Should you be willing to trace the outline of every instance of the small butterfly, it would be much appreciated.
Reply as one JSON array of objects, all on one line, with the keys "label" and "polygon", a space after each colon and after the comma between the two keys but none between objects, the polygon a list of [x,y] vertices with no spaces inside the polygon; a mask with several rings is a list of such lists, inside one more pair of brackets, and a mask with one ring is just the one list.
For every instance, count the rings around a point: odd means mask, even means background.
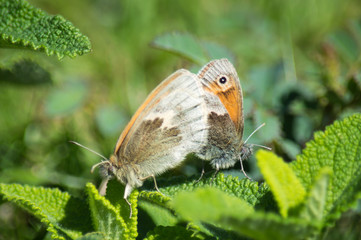
[{"label": "small butterfly", "polygon": [[149,95],[145,101],[135,113],[117,141],[113,154],[107,159],[99,154],[104,160],[92,167],[92,171],[99,166],[103,180],[99,188],[100,194],[105,195],[107,183],[111,178],[115,178],[125,185],[124,198],[129,205],[132,206],[127,199],[133,189],[142,186],[144,180],[148,178],[153,178],[155,184],[155,188],[159,191],[156,183],[155,176],[160,174],[179,165],[185,158],[187,154],[199,151],[201,146],[205,145],[207,133],[205,106],[202,87],[196,75],[184,69],[180,69],[171,75],[157,86]]},{"label": "small butterfly", "polygon": [[[207,143],[197,154],[203,160],[209,161],[217,173],[219,169],[226,169],[232,167],[239,160],[241,164],[241,169],[245,176],[249,178],[244,171],[242,161],[248,158],[253,152],[253,144],[246,144],[249,138],[245,142],[242,141],[244,125],[243,106],[243,95],[239,79],[236,70],[229,60],[225,59],[214,60],[205,65],[198,73],[197,76],[202,85],[205,95],[204,100],[207,107],[207,124],[208,128]],[[255,132],[264,125],[261,125]]]},{"label": "small butterfly", "polygon": [[160,174],[179,165],[189,153],[194,153],[203,159],[208,160],[216,170],[233,166],[236,161],[247,158],[252,152],[251,146],[242,143],[243,127],[243,111],[242,107],[243,101],[241,89],[237,74],[232,64],[226,58],[209,62],[197,75],[183,69],[178,70],[158,85],[149,95],[145,101],[135,113],[117,141],[114,152],[109,159],[78,143],[74,143],[102,157],[104,161],[94,165],[92,171],[99,166],[103,180],[99,188],[100,194],[105,195],[107,183],[111,178],[115,178],[125,185],[124,198],[130,207],[130,216],[132,216],[131,204],[127,199],[133,189],[142,186],[144,179],[153,178],[156,190],[159,191],[156,183],[155,176]]}]

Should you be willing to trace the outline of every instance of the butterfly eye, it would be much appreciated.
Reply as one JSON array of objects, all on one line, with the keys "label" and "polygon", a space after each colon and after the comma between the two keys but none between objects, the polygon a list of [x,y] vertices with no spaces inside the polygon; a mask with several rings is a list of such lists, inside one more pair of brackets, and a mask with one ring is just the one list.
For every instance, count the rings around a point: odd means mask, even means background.
[{"label": "butterfly eye", "polygon": [[227,82],[227,78],[224,76],[222,76],[219,80],[219,81],[221,84],[225,84]]}]

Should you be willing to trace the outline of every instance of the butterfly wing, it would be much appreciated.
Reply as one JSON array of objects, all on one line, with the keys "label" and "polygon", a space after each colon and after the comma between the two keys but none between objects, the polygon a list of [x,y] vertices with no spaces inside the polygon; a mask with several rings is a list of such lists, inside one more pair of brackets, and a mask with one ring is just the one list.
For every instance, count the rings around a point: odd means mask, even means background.
[{"label": "butterfly wing", "polygon": [[117,142],[114,155],[117,156],[121,176],[124,182],[130,185],[140,185],[139,178],[142,178],[161,173],[180,164],[188,153],[199,151],[199,148],[204,144],[207,130],[202,88],[195,75],[186,70],[178,70],[161,83],[148,97],[134,115]]},{"label": "butterfly wing", "polygon": [[217,169],[232,167],[239,158],[239,153],[241,149],[241,143],[243,132],[243,99],[242,92],[237,73],[232,64],[227,59],[213,60],[200,70],[198,75],[205,93],[205,101],[207,108],[207,123],[209,127],[207,140],[208,144],[202,148],[197,155],[204,160],[210,160],[213,167]]},{"label": "butterfly wing", "polygon": [[201,79],[202,84],[205,91],[212,93],[217,96],[220,100],[222,104],[226,109],[232,121],[235,126],[237,133],[239,139],[242,139],[244,123],[243,116],[243,96],[241,87],[237,72],[231,62],[227,59],[222,59],[218,60],[214,60],[210,62],[201,69],[198,74],[198,78]]}]

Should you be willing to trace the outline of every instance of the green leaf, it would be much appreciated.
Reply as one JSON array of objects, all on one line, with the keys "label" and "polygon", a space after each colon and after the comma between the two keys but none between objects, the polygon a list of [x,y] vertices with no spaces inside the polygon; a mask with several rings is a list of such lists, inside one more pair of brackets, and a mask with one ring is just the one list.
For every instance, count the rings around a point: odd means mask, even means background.
[{"label": "green leaf", "polygon": [[[143,199],[148,201],[149,202],[165,208],[169,208],[168,204],[171,199],[167,194],[162,194],[158,192],[141,191],[139,196]],[[162,188],[161,189],[160,191],[164,192]]]},{"label": "green leaf", "polygon": [[243,218],[239,217],[237,218],[230,218],[224,217],[221,222],[223,226],[229,229],[234,231],[243,236],[247,236],[253,239],[262,239],[266,240],[273,239],[283,240],[294,239],[307,239],[314,235],[318,233],[318,228],[308,222],[301,219],[295,218],[282,218],[281,216],[271,213],[266,213],[257,211],[252,214]]},{"label": "green leaf", "polygon": [[[97,231],[105,235],[105,239],[135,239],[133,229],[131,230],[129,229],[127,224],[123,217],[119,213],[125,210],[120,210],[120,207],[112,205],[111,202],[104,197],[99,195],[97,190],[92,183],[88,183],[86,186],[86,190],[88,194],[89,198],[89,202],[93,223],[96,231]],[[131,207],[135,208],[136,203],[133,199],[136,194],[132,194],[131,204],[132,202],[133,206]],[[132,218],[137,218],[137,211],[134,210]]]},{"label": "green leaf", "polygon": [[289,209],[296,206],[301,203],[304,199],[306,194],[305,190],[301,183],[292,170],[282,159],[278,157],[272,152],[263,150],[259,150],[256,154],[257,162],[261,172],[263,175],[266,182],[268,183],[278,205],[282,216],[287,217]]},{"label": "green leaf", "polygon": [[22,60],[17,62],[9,69],[0,69],[0,81],[5,82],[16,84],[27,85],[37,85],[44,84],[52,82],[51,77],[49,72],[36,63],[32,61],[28,60]]},{"label": "green leaf", "polygon": [[319,174],[316,178],[316,180],[313,185],[309,192],[306,200],[306,204],[304,208],[300,214],[300,217],[312,221],[316,220],[320,222],[323,218],[324,211],[326,202],[327,192],[332,171],[329,167],[325,167],[320,170]]},{"label": "green leaf", "polygon": [[133,217],[129,218],[130,212],[129,205],[124,199],[124,191],[125,187],[116,179],[112,179],[107,183],[106,197],[109,201],[116,209],[119,214],[124,220],[127,225],[127,227],[130,231],[133,238],[137,237],[137,215],[138,211],[137,208],[137,204],[138,191],[134,189],[128,199],[131,204],[132,210],[132,216]]},{"label": "green leaf", "polygon": [[18,184],[0,184],[0,194],[7,200],[12,202],[31,213],[45,224],[47,225],[47,230],[50,232],[53,239],[74,239],[81,236],[92,229],[90,219],[87,203],[79,199],[72,197],[67,193],[63,193],[57,189],[48,189],[40,187],[23,186]]},{"label": "green leaf", "polygon": [[154,47],[168,51],[173,53],[178,54],[200,65],[205,64],[208,60],[202,45],[196,38],[189,34],[185,33],[174,32],[172,33],[167,33],[163,35],[159,36],[153,40],[152,45]]},{"label": "green leaf", "polygon": [[104,235],[100,233],[91,233],[87,234],[83,236],[76,239],[77,240],[104,240]]},{"label": "green leaf", "polygon": [[333,174],[330,180],[329,186],[327,190],[327,195],[324,213],[324,221],[331,223],[338,219],[341,213],[347,210],[354,205],[361,195],[361,118],[361,114],[355,114],[346,118],[342,121],[336,121],[323,132],[318,132],[314,134],[314,139],[306,144],[306,148],[303,150],[302,154],[297,157],[297,161],[293,162],[291,166],[300,180],[307,189],[311,188],[322,168],[327,166],[333,170]]},{"label": "green leaf", "polygon": [[147,213],[151,218],[156,226],[174,226],[178,223],[178,219],[167,209],[159,206],[148,201],[147,201],[142,200],[138,202],[140,208],[147,212]]},{"label": "green leaf", "polygon": [[186,33],[172,32],[174,33],[167,33],[157,37],[153,40],[152,45],[153,47],[168,51],[175,54],[180,55],[200,65],[206,64],[209,60],[213,59],[228,58],[231,62],[235,62],[235,58],[231,51],[230,51],[225,47],[216,43],[209,42],[200,40],[190,34]]},{"label": "green leaf", "polygon": [[[174,215],[174,211],[169,203],[171,199],[167,193],[161,188],[162,193],[154,191],[141,191],[139,195],[139,207],[144,210],[147,215],[153,220],[150,226],[150,223],[142,223],[142,226],[148,225],[148,227],[152,227],[160,225],[163,226],[175,226],[178,222],[178,218]],[[146,233],[147,231],[143,232]]]},{"label": "green leaf", "polygon": [[73,112],[80,107],[81,107],[86,96],[87,92],[87,87],[83,82],[74,80],[75,81],[67,81],[61,88],[55,89],[49,94],[45,102],[45,111],[48,116],[53,117],[64,116]]},{"label": "green leaf", "polygon": [[230,61],[234,63],[235,61],[235,57],[231,51],[227,48],[223,46],[216,43],[214,43],[203,41],[203,44],[202,44],[208,54],[210,60],[211,59],[217,59],[226,58],[230,60]]},{"label": "green leaf", "polygon": [[[207,223],[216,226],[225,230],[230,230],[235,232],[242,236],[247,236],[253,239],[303,239],[315,233],[318,229],[307,221],[301,219],[291,218],[286,219],[272,213],[267,213],[254,211],[251,205],[243,200],[227,194],[215,188],[198,189],[193,192],[183,192],[176,196],[172,202],[176,212],[184,218],[191,221]],[[212,230],[212,226],[206,225],[210,229]],[[222,236],[218,236],[222,239]]]},{"label": "green leaf", "polygon": [[206,239],[200,234],[194,234],[194,232],[186,229],[184,227],[178,226],[170,227],[162,226],[158,226],[152,231],[148,233],[146,238],[143,239],[146,240],[153,240],[174,239],[181,240],[196,239]]},{"label": "green leaf", "polygon": [[[183,178],[179,178],[167,179],[167,184],[171,186],[167,187],[162,187],[163,184],[161,180],[157,182],[160,190],[165,196],[162,195],[156,192],[151,193],[142,191],[139,195],[144,199],[148,199],[153,202],[162,204],[166,206],[170,199],[169,197],[173,197],[180,192],[185,191],[193,191],[197,189],[211,186],[220,190],[228,194],[242,199],[249,203],[250,205],[254,206],[259,203],[259,199],[269,192],[269,188],[263,185],[259,186],[257,182],[251,181],[245,178],[240,180],[238,177],[234,177],[230,175],[226,176],[222,173],[218,173],[216,177],[213,179],[213,174],[209,174],[212,176],[207,178],[205,176],[199,181],[195,180],[200,176],[198,176],[192,181],[187,180]],[[155,198],[159,200],[155,200]]]},{"label": "green leaf", "polygon": [[251,205],[250,205],[245,201],[236,197],[227,194],[215,188],[200,188],[193,192],[187,192],[185,191],[177,194],[171,204],[177,212],[185,219],[192,221],[202,221],[207,220],[207,222],[214,222],[219,219],[224,215],[232,217],[246,216],[253,213],[254,211]]},{"label": "green leaf", "polygon": [[90,52],[91,48],[90,42],[88,38],[81,34],[79,30],[61,16],[50,16],[41,10],[34,7],[24,0],[14,0],[10,1],[6,0],[0,0],[0,47],[13,48],[22,48],[43,51],[49,56],[56,54],[59,59],[63,58],[65,56],[75,57],[75,56]]}]

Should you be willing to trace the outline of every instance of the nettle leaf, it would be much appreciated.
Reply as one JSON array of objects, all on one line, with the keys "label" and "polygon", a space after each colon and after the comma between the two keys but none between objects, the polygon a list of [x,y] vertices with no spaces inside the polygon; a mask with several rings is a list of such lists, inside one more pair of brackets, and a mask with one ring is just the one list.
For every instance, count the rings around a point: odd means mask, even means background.
[{"label": "nettle leaf", "polygon": [[[185,191],[193,191],[197,189],[211,186],[231,195],[240,198],[244,200],[253,206],[259,203],[259,199],[269,192],[269,188],[263,185],[259,186],[257,182],[251,181],[245,178],[240,180],[238,177],[234,177],[230,175],[226,176],[222,173],[218,173],[215,178],[211,177],[208,178],[204,177],[198,182],[195,178],[192,182],[186,179],[175,178],[167,181],[168,187],[162,187],[162,181],[158,181],[158,185],[160,188],[160,190],[166,197],[162,200],[166,206],[169,201],[169,197],[173,197],[180,192]],[[160,197],[159,193],[153,193],[152,196],[156,197]],[[149,198],[142,193],[140,195],[144,198]]]},{"label": "nettle leaf", "polygon": [[74,239],[83,235],[83,234],[92,230],[88,208],[88,206],[86,202],[76,198],[72,197],[67,193],[57,189],[53,189],[38,187],[25,186],[17,184],[0,184],[0,194],[7,200],[12,202],[31,213],[35,216],[47,226],[47,230],[52,233],[51,237],[54,239]]},{"label": "nettle leaf", "polygon": [[0,47],[7,48],[22,48],[41,51],[45,52],[48,56],[56,54],[59,59],[63,58],[65,56],[75,57],[91,51],[91,46],[88,38],[80,33],[79,29],[75,28],[72,23],[66,20],[61,15],[52,16],[48,15],[43,11],[32,6],[24,0],[14,0],[10,1],[6,0],[0,0]]},{"label": "nettle leaf", "polygon": [[[200,188],[193,192],[182,192],[177,195],[172,202],[172,204],[178,213],[184,218],[191,221],[200,222],[210,230],[215,233],[217,232],[212,225],[225,230],[232,231],[242,236],[247,236],[253,239],[304,239],[316,232],[317,228],[305,220],[294,218],[284,218],[273,213],[266,213],[258,211],[254,211],[253,207],[245,201],[225,193],[215,188]],[[224,239],[225,232],[221,232],[216,234],[220,239]]]},{"label": "nettle leaf", "polygon": [[133,217],[129,218],[130,214],[130,210],[129,206],[124,199],[124,191],[125,187],[116,179],[112,179],[107,183],[106,199],[114,206],[119,214],[124,220],[127,226],[131,233],[131,236],[135,238],[137,235],[137,204],[138,191],[134,190],[128,198],[129,201],[132,205],[132,216]]},{"label": "nettle leaf", "polygon": [[184,191],[177,194],[171,204],[177,212],[185,219],[192,221],[202,221],[207,220],[207,222],[214,222],[219,219],[224,215],[231,217],[246,216],[253,213],[254,211],[251,205],[245,201],[236,197],[229,195],[218,189],[214,188],[207,187],[198,189],[192,192]]},{"label": "nettle leaf", "polygon": [[163,226],[158,226],[152,231],[148,233],[146,238],[143,239],[146,240],[153,240],[174,239],[180,239],[185,240],[190,239],[206,239],[200,234],[196,234],[192,231],[180,226],[169,227]]},{"label": "nettle leaf", "polygon": [[[119,212],[125,212],[125,210],[120,207],[121,204],[114,206],[109,200],[104,197],[99,195],[98,191],[93,184],[89,183],[86,186],[86,190],[88,194],[89,198],[89,202],[93,223],[96,231],[97,231],[105,235],[105,239],[136,239],[137,233],[134,229],[130,229],[125,219],[120,215],[126,215]],[[128,215],[128,221],[136,221],[137,215],[136,205],[137,191],[134,191],[129,198],[133,208],[133,215],[131,220],[129,220],[129,210],[127,211]],[[122,197],[120,199],[124,201]]]},{"label": "nettle leaf", "polygon": [[179,220],[173,215],[173,209],[168,205],[171,199],[167,193],[161,188],[162,193],[154,191],[141,191],[139,195],[139,205],[152,219],[155,225],[170,226],[174,226]]},{"label": "nettle leaf", "polygon": [[152,45],[154,47],[161,49],[180,55],[189,59],[199,64],[205,64],[208,60],[204,50],[200,42],[196,38],[189,34],[176,32],[171,33],[167,33],[158,37],[153,40]]},{"label": "nettle leaf", "polygon": [[326,201],[327,191],[332,173],[332,171],[329,167],[325,167],[320,170],[320,172],[316,178],[316,180],[312,186],[307,196],[306,203],[299,216],[305,219],[312,221],[316,220],[321,221],[323,217]]},{"label": "nettle leaf", "polygon": [[143,200],[140,200],[138,203],[139,207],[146,212],[150,216],[153,221],[153,223],[157,226],[161,225],[162,226],[175,226],[178,222],[178,220],[171,211],[167,209]]},{"label": "nettle leaf", "polygon": [[276,200],[280,210],[281,216],[287,217],[289,209],[295,207],[304,201],[306,192],[300,181],[296,176],[292,170],[282,159],[278,157],[272,152],[263,150],[259,150],[256,154],[257,162],[261,172],[263,175],[265,180],[269,185],[272,192]]},{"label": "nettle leaf", "polygon": [[272,213],[266,213],[257,211],[252,214],[243,218],[240,217],[236,218],[223,217],[220,221],[223,226],[243,236],[247,236],[253,239],[262,239],[266,240],[271,239],[279,239],[277,240],[286,239],[284,240],[293,239],[306,239],[313,235],[317,234],[318,230],[317,226],[315,226],[304,220],[297,218],[284,218],[279,215]]},{"label": "nettle leaf", "polygon": [[163,194],[163,189],[162,191],[161,189],[162,193],[156,192],[157,191],[152,192],[148,191],[142,191],[139,196],[144,199],[146,199],[150,202],[154,203],[160,206],[167,207],[167,205],[171,199],[167,194]]},{"label": "nettle leaf", "polygon": [[159,36],[153,40],[151,45],[156,48],[158,48],[179,55],[188,59],[199,65],[205,65],[209,60],[217,58],[227,58],[234,62],[235,59],[232,53],[225,47],[218,44],[204,41],[198,39],[192,35],[188,33],[173,32],[171,33],[167,33]]},{"label": "nettle leaf", "polygon": [[77,240],[104,240],[104,235],[100,233],[91,233],[87,234],[83,236],[76,239]]},{"label": "nettle leaf", "polygon": [[202,231],[206,234],[216,236],[222,239],[231,237],[229,232],[224,231],[226,230],[231,230],[227,225],[223,225],[222,218],[225,217],[241,217],[251,214],[255,211],[252,206],[244,200],[228,194],[216,188],[208,187],[204,187],[191,192],[187,191],[182,191],[176,195],[171,203],[177,214],[182,219],[192,222]]},{"label": "nettle leaf", "polygon": [[314,134],[314,139],[306,144],[306,148],[303,150],[302,154],[297,157],[297,161],[293,162],[291,166],[302,183],[307,189],[311,189],[318,176],[321,169],[327,167],[332,168],[333,174],[330,178],[329,186],[327,192],[326,202],[323,213],[324,219],[327,223],[332,223],[339,218],[340,214],[354,205],[361,195],[361,114],[355,114],[340,121],[336,121],[323,132],[318,132]]},{"label": "nettle leaf", "polygon": [[[258,186],[258,183],[245,179],[239,180],[238,177],[229,176],[225,177],[223,173],[219,173],[214,179],[204,177],[201,181],[194,180],[199,178],[196,176],[192,182],[187,179],[179,177],[175,177],[171,179],[168,178],[166,182],[161,179],[158,180],[158,186],[160,186],[160,190],[164,195],[157,192],[141,191],[140,194],[140,206],[146,205],[144,209],[153,220],[156,225],[172,226],[178,222],[178,212],[175,212],[174,207],[171,203],[171,200],[181,192],[193,192],[199,189],[203,189],[211,186],[231,196],[238,198],[251,206],[260,205],[261,198],[265,201],[267,200],[266,195],[269,191],[268,187],[264,185]],[[196,226],[199,228],[205,233],[209,235],[213,235],[208,229],[203,226]],[[167,187],[161,187],[161,186],[167,185]],[[209,175],[213,177],[213,173]]]}]

